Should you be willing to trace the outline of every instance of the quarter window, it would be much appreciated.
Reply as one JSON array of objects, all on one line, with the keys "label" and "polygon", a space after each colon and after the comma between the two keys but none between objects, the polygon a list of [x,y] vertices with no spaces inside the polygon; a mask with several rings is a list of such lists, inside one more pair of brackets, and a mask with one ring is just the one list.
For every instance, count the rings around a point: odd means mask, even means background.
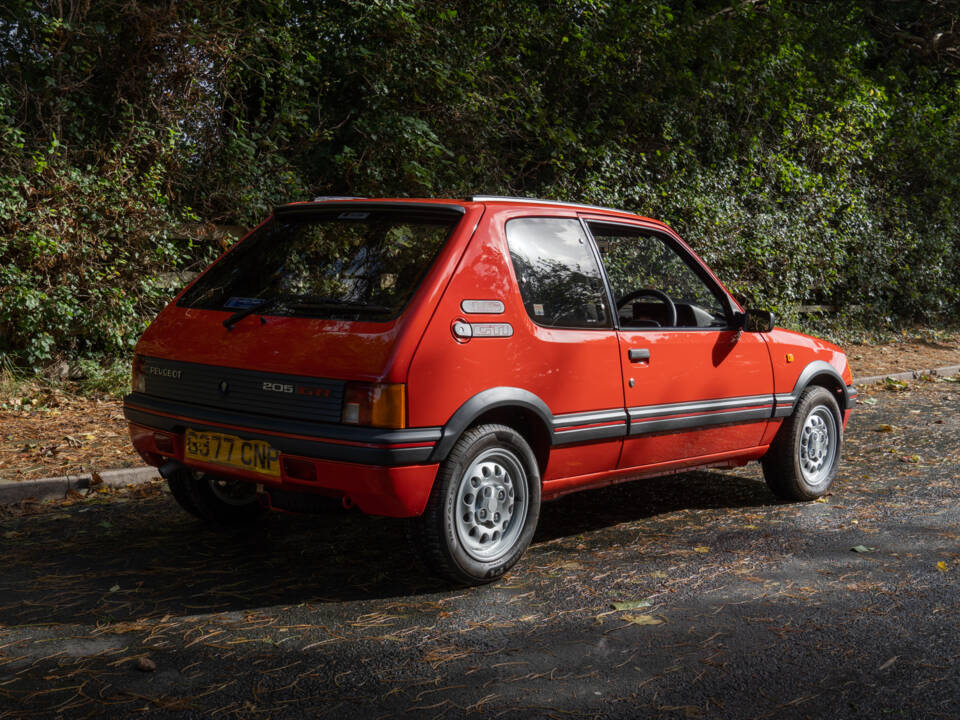
[{"label": "quarter window", "polygon": [[511,257],[525,309],[535,323],[549,327],[582,328],[611,327],[612,315],[607,309],[605,290],[599,267],[587,236],[578,220],[561,218],[517,218],[506,223],[506,234]]}]

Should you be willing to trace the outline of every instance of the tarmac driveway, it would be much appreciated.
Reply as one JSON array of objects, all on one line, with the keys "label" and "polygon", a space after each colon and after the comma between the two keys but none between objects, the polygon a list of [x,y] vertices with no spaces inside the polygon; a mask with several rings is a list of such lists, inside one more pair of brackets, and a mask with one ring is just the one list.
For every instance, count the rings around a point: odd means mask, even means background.
[{"label": "tarmac driveway", "polygon": [[765,488],[756,465],[734,471],[696,472],[574,495],[544,506],[537,540],[514,571],[496,585],[468,590],[447,587],[421,574],[403,542],[400,522],[339,513],[310,518],[273,515],[256,527],[235,535],[207,532],[158,488],[104,501],[94,498],[0,517],[0,718],[109,716],[251,718],[498,717],[502,718],[767,717],[960,717],[960,502],[960,383],[918,382],[865,389],[849,429],[842,474],[826,502],[780,505]]}]

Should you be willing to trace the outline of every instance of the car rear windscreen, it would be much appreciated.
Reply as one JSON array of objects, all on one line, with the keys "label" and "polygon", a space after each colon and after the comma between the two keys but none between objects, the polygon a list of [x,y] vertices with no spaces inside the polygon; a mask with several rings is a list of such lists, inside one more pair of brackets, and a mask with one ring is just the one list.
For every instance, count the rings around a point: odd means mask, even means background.
[{"label": "car rear windscreen", "polygon": [[401,209],[358,208],[346,210],[342,208],[279,213],[219,261],[182,295],[179,306],[237,312],[256,307],[266,314],[380,322],[399,317],[461,215]]}]

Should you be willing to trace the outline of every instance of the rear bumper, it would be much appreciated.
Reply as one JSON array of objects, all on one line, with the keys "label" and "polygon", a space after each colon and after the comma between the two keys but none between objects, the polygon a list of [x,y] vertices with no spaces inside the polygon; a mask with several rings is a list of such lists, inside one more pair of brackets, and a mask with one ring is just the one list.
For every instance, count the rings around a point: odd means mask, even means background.
[{"label": "rear bumper", "polygon": [[129,422],[182,435],[186,427],[199,430],[240,432],[244,438],[263,440],[283,453],[343,462],[390,466],[421,464],[428,461],[441,434],[441,428],[383,429],[330,424],[256,415],[165,400],[138,393],[132,393],[124,398],[124,415]]},{"label": "rear bumper", "polygon": [[[129,401],[136,396],[128,396],[124,406],[133,445],[148,464],[158,466],[173,459],[195,470],[210,472],[222,477],[246,480],[285,491],[317,494],[342,498],[366,513],[394,517],[413,517],[423,514],[439,465],[426,462],[436,441],[423,440],[423,435],[431,435],[429,429],[387,431],[360,429],[381,441],[365,443],[356,438],[346,439],[281,433],[278,428],[249,427],[249,419],[242,425],[192,416],[204,414],[192,412],[190,417],[161,410],[154,401],[149,408]],[[184,459],[184,433],[187,427],[196,430],[209,430],[234,434],[245,439],[265,441],[280,452],[280,478],[248,470]],[[157,441],[157,431],[168,439],[159,447]],[[294,422],[287,425],[299,426],[308,424]]]}]

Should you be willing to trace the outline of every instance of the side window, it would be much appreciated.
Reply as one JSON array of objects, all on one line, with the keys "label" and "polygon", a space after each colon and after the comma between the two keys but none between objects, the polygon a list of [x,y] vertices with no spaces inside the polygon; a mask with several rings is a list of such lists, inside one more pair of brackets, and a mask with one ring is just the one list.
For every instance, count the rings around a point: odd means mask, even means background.
[{"label": "side window", "polygon": [[519,218],[506,222],[506,234],[512,261],[526,311],[533,321],[543,326],[573,328],[612,327],[612,317],[607,307],[605,290],[601,274],[587,236],[578,220],[563,218]]},{"label": "side window", "polygon": [[634,227],[590,222],[589,226],[598,246],[616,303],[621,327],[670,327],[693,328],[724,327],[729,324],[719,291],[704,280],[681,254],[657,234]]}]

